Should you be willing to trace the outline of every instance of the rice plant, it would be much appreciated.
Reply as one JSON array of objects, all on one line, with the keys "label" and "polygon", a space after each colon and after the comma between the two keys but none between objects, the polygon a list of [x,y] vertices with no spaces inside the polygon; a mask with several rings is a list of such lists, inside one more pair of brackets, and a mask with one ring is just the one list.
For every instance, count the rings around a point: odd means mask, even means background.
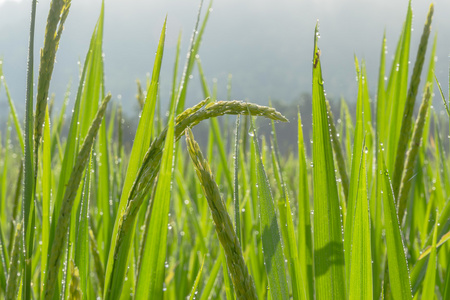
[{"label": "rice plant", "polygon": [[[0,84],[10,106],[6,129],[0,136],[0,298],[11,299],[359,299],[450,299],[450,250],[447,241],[450,237],[450,159],[447,155],[448,140],[443,138],[450,116],[448,100],[434,74],[437,37],[429,43],[434,6],[430,7],[423,29],[413,69],[409,70],[412,11],[410,2],[390,70],[386,73],[386,38],[382,37],[379,75],[375,101],[371,101],[365,62],[354,58],[358,90],[356,103],[342,101],[340,119],[336,119],[324,92],[325,65],[321,64],[321,53],[332,49],[318,49],[319,23],[313,32],[311,61],[313,122],[303,127],[300,106],[297,120],[288,120],[274,108],[237,100],[217,100],[217,85],[210,87],[200,61],[199,50],[210,9],[203,16],[201,4],[182,73],[178,74],[181,53],[179,40],[175,57],[164,57],[167,18],[162,26],[151,75],[146,84],[138,83],[139,120],[132,145],[124,144],[122,108],[108,92],[104,81],[103,40],[104,2],[87,49],[70,118],[64,119],[68,101],[66,96],[61,112],[55,113],[48,98],[53,66],[66,19],[70,17],[70,0],[53,0],[50,5],[44,44],[39,59],[39,77],[34,81],[34,26],[37,3],[33,0],[31,10],[25,119],[21,122],[8,89],[7,76],[0,67]],[[283,156],[278,146],[277,122],[296,121],[298,153]],[[190,77],[197,66],[205,98],[190,108],[185,107]],[[175,65],[170,99],[162,99],[159,95],[161,66],[171,62]],[[436,83],[448,116],[444,118],[432,107]],[[195,125],[206,124],[208,143],[203,145],[194,139]],[[260,118],[271,120],[271,136],[258,136]],[[311,143],[304,142],[306,127],[311,129]],[[168,115],[160,114],[160,107],[168,104]],[[356,105],[355,117],[348,112],[351,105]],[[230,125],[236,119],[235,132]]]}]

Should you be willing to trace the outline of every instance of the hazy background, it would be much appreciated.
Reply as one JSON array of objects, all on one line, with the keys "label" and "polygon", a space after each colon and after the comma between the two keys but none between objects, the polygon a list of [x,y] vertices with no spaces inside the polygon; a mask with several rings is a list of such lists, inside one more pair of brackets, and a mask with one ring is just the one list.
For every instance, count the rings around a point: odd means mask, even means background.
[{"label": "hazy background", "polygon": [[[226,99],[226,87],[228,74],[232,74],[232,95],[234,99],[248,100],[267,105],[269,99],[280,99],[288,102],[295,101],[303,93],[311,93],[311,67],[314,27],[319,18],[321,38],[319,42],[327,96],[336,100],[342,96],[352,102],[356,96],[354,54],[366,60],[371,96],[376,90],[381,41],[385,29],[388,43],[388,70],[406,12],[408,1],[378,0],[340,0],[298,1],[288,0],[215,0],[199,53],[209,84],[215,78],[218,82],[219,98]],[[145,80],[146,74],[152,70],[155,51],[164,19],[167,14],[167,34],[161,82],[161,98],[166,101],[169,96],[177,36],[182,31],[182,57],[179,74],[182,67],[198,9],[199,1],[181,0],[105,0],[104,52],[105,58],[106,90],[111,91],[115,99],[121,94],[121,101],[126,111],[133,112],[137,106],[135,98],[137,79]],[[89,41],[100,11],[101,0],[73,0],[60,44],[50,90],[61,101],[68,83],[72,79],[72,103],[78,80],[77,60],[83,60],[89,45]],[[3,70],[18,110],[23,110],[25,95],[26,62],[31,1],[9,0],[0,0],[0,55],[3,59]],[[438,77],[446,86],[448,70],[448,55],[450,51],[450,1],[436,0],[432,37],[438,32],[437,64],[436,71]],[[430,2],[415,0],[412,4],[414,11],[411,59],[413,63]],[[38,64],[38,51],[43,45],[45,24],[50,0],[39,0],[37,10],[36,39],[36,73]],[[188,93],[188,104],[198,103],[202,96],[196,68]],[[0,91],[0,107],[7,107],[3,87]],[[205,1],[203,15],[209,3]]]}]

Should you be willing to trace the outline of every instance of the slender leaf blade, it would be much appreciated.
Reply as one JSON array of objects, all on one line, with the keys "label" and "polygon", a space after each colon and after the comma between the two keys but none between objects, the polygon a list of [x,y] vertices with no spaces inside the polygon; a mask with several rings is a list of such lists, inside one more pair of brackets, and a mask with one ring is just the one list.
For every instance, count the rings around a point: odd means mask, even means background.
[{"label": "slender leaf blade", "polygon": [[[357,199],[356,203],[354,220],[352,241],[351,264],[349,290],[349,299],[373,299],[372,259],[371,246],[371,242],[370,221],[366,177],[367,179],[366,162],[366,150],[363,151],[361,163],[359,171],[359,179]],[[348,222],[352,222],[352,220],[348,220]]]},{"label": "slender leaf blade", "polygon": [[314,213],[314,255],[315,287],[316,299],[346,299],[346,291],[344,261],[344,254],[342,238],[342,225],[339,206],[339,201],[334,170],[334,165],[332,149],[329,132],[323,83],[320,60],[320,53],[317,46],[318,24],[315,31],[315,36],[313,64],[313,151]]},{"label": "slender leaf blade", "polygon": [[397,216],[395,203],[389,177],[388,171],[384,162],[384,157],[382,156],[382,168],[384,176],[382,190],[382,195],[384,211],[384,217],[386,237],[387,255],[389,271],[389,280],[392,294],[395,299],[412,299],[411,290],[411,285],[409,275],[408,267],[404,250],[403,241]]},{"label": "slender leaf blade", "polygon": [[170,205],[172,179],[173,175],[174,151],[174,114],[175,106],[173,105],[169,119],[169,125],[162,155],[161,164],[155,195],[152,205],[150,224],[145,234],[150,235],[146,239],[146,243],[144,246],[144,255],[143,255],[136,286],[136,299],[150,299],[150,296],[158,299],[162,298],[163,286],[165,271],[166,247],[167,247],[168,216]]},{"label": "slender leaf blade", "polygon": [[253,144],[255,145],[256,153],[257,176],[260,220],[260,226],[264,258],[266,273],[268,277],[270,290],[273,299],[289,299],[287,282],[284,263],[284,258],[282,250],[281,239],[272,194],[261,156],[261,153],[256,136],[256,131],[252,123],[251,128],[253,136]]}]

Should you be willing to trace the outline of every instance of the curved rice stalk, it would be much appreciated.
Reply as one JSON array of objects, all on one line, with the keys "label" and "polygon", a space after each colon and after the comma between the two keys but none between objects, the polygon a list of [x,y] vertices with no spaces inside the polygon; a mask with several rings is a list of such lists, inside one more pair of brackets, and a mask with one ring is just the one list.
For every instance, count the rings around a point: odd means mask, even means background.
[{"label": "curved rice stalk", "polygon": [[235,290],[238,299],[257,299],[256,292],[252,277],[249,273],[243,257],[241,247],[233,227],[232,222],[228,214],[220,195],[219,189],[215,181],[209,166],[193,136],[192,131],[188,128],[186,131],[186,141],[188,150],[193,163],[212,214],[217,234],[220,242],[225,252],[228,269],[229,269]]},{"label": "curved rice stalk", "polygon": [[[117,232],[115,246],[112,255],[112,274],[117,266],[116,263],[121,257],[126,257],[130,247],[129,232],[132,228],[141,205],[144,199],[148,194],[159,171],[163,147],[167,133],[167,126],[156,139],[152,143],[144,157],[140,168],[128,195],[127,205],[124,212],[120,217]],[[175,140],[177,140],[183,135],[186,128],[195,126],[203,120],[227,114],[246,114],[262,116],[279,121],[287,121],[287,119],[274,109],[254,104],[237,101],[220,101],[211,103],[200,109],[198,105],[190,109],[194,112],[190,115],[182,113],[182,119],[176,118],[175,133]],[[106,288],[105,293],[109,295],[111,286],[111,282]]]}]

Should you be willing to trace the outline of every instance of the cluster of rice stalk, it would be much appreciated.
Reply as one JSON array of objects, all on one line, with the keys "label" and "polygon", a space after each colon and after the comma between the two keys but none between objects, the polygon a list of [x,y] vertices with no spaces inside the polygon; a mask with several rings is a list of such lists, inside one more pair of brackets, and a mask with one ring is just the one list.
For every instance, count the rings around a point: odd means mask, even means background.
[{"label": "cluster of rice stalk", "polygon": [[[450,225],[450,159],[445,152],[449,142],[441,138],[442,128],[450,121],[438,115],[432,106],[436,41],[427,55],[434,5],[430,6],[412,72],[409,68],[412,11],[410,3],[390,71],[386,77],[386,38],[382,39],[379,79],[375,101],[370,101],[365,63],[355,57],[358,91],[355,116],[351,116],[346,101],[342,102],[340,122],[333,117],[325,92],[318,40],[318,25],[315,30],[312,58],[312,98],[313,116],[311,148],[312,157],[307,157],[300,111],[298,115],[297,155],[283,156],[278,148],[275,122],[289,121],[273,108],[235,100],[217,101],[217,86],[209,87],[198,53],[212,4],[203,16],[201,4],[183,70],[179,77],[180,41],[177,49],[168,118],[159,114],[162,103],[158,92],[163,58],[167,19],[163,25],[151,75],[145,87],[138,82],[139,123],[130,149],[124,146],[122,110],[120,105],[107,106],[111,98],[104,83],[103,40],[104,3],[87,50],[69,124],[64,124],[68,95],[64,100],[62,111],[56,116],[47,100],[53,67],[65,20],[69,17],[70,0],[53,0],[50,6],[43,49],[40,56],[37,92],[33,91],[33,56],[36,1],[32,1],[25,123],[19,121],[2,69],[0,76],[10,108],[6,131],[0,138],[0,298],[15,299],[315,299],[450,299],[449,251]],[[205,99],[190,108],[185,109],[186,93],[195,64],[199,72]],[[209,119],[208,142],[203,151],[195,140],[191,128]],[[272,136],[259,138],[254,122],[257,116],[272,120]],[[425,83],[421,105],[415,118],[414,113],[421,80]],[[231,115],[237,115],[235,136],[227,130]],[[438,83],[440,93],[449,117],[447,101]],[[427,74],[423,74],[426,56],[430,57]],[[178,142],[184,134],[187,148]],[[225,124],[216,120],[224,115]]]}]

